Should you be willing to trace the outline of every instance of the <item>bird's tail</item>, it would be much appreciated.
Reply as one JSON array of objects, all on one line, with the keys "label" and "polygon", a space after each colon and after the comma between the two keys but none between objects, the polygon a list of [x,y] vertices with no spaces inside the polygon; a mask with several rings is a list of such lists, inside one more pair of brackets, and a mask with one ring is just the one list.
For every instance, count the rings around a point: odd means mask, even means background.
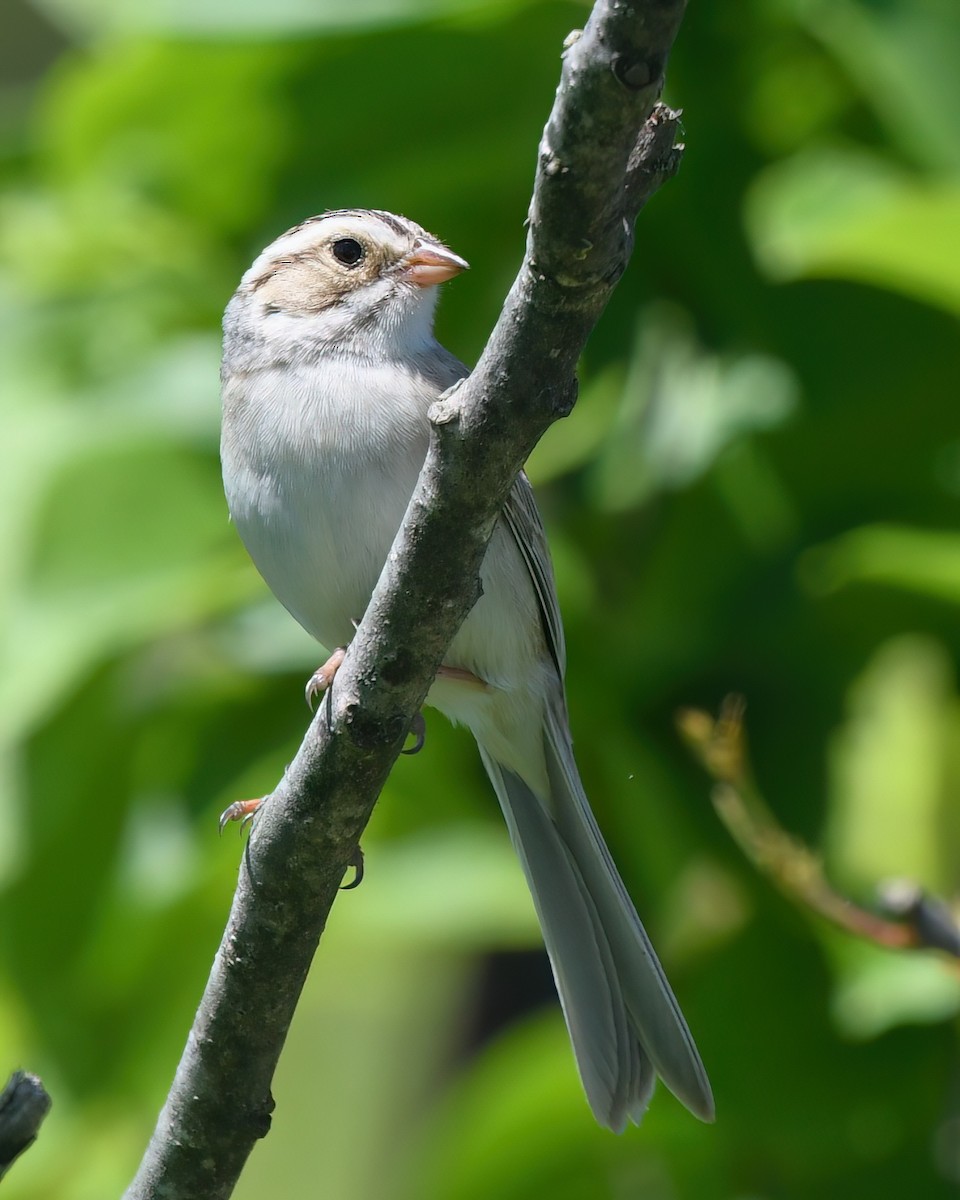
[{"label": "bird's tail", "polygon": [[481,746],[484,765],[494,787],[533,896],[588,1103],[600,1123],[620,1133],[629,1119],[638,1122],[651,1096],[657,1075],[690,1111],[707,1122],[715,1117],[710,1085],[697,1050],[669,984],[597,826],[582,787],[562,714],[548,711],[543,736],[549,795],[541,796]]}]

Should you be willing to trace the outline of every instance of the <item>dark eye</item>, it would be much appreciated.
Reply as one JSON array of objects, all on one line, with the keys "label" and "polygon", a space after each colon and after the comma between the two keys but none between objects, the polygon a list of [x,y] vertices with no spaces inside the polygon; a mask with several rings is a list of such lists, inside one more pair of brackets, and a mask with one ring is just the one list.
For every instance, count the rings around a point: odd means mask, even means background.
[{"label": "dark eye", "polygon": [[337,261],[344,265],[353,266],[359,263],[364,258],[364,248],[357,240],[350,238],[341,238],[332,243],[332,252]]}]

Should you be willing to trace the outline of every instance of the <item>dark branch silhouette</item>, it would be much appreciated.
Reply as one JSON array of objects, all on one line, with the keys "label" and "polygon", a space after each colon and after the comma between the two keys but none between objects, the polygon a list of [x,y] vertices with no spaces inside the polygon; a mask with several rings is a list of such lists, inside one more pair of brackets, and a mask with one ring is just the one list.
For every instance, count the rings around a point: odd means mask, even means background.
[{"label": "dark branch silhouette", "polygon": [[4,1177],[12,1164],[35,1140],[39,1129],[51,1106],[51,1100],[39,1078],[35,1075],[19,1070],[12,1074],[0,1095],[0,1180]]}]

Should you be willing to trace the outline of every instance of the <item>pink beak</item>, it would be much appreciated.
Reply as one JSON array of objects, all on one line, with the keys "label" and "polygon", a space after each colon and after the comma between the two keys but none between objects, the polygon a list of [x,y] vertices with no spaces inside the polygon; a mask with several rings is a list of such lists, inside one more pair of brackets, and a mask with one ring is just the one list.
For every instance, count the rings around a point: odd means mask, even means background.
[{"label": "pink beak", "polygon": [[445,247],[435,244],[421,244],[415,248],[405,260],[402,272],[404,278],[419,287],[425,288],[437,285],[447,281],[468,268],[469,264],[463,259]]}]

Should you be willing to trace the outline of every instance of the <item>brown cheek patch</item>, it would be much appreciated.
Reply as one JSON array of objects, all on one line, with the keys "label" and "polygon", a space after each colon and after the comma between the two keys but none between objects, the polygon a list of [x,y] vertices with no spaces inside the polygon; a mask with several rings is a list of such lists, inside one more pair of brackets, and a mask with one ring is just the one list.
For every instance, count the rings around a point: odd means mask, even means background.
[{"label": "brown cheek patch", "polygon": [[323,269],[316,262],[292,261],[288,264],[279,265],[269,273],[251,282],[251,289],[265,305],[273,309],[297,315],[313,315],[338,303],[352,288],[350,280]]},{"label": "brown cheek patch", "polygon": [[366,257],[354,268],[342,267],[326,260],[329,250],[309,249],[297,255],[275,260],[247,285],[250,294],[255,294],[270,309],[298,315],[314,315],[338,303],[345,296],[377,278],[381,271],[384,256],[376,248],[368,249]]}]

